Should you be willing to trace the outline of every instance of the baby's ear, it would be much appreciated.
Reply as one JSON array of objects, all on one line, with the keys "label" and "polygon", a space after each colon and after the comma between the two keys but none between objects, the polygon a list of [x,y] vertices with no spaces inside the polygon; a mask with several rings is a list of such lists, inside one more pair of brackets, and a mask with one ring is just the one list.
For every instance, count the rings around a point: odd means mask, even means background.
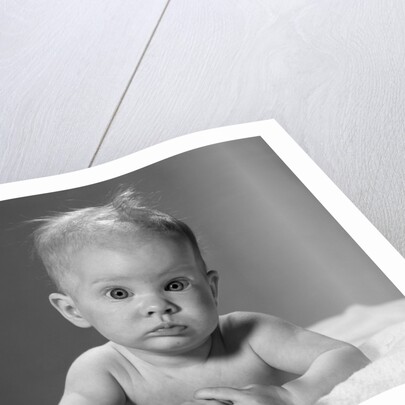
[{"label": "baby's ear", "polygon": [[217,271],[213,270],[209,270],[207,273],[208,278],[208,282],[210,286],[213,296],[215,300],[216,304],[218,304],[218,286],[219,276]]},{"label": "baby's ear", "polygon": [[52,305],[69,321],[75,325],[82,328],[87,328],[91,327],[90,323],[84,318],[82,316],[76,305],[70,296],[60,293],[50,293],[49,299]]}]

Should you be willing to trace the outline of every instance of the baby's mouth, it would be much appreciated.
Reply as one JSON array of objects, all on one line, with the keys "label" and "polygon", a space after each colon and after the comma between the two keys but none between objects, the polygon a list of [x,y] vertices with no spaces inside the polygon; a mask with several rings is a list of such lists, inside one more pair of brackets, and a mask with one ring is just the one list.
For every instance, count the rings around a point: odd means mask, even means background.
[{"label": "baby's mouth", "polygon": [[182,332],[186,327],[186,326],[179,324],[172,323],[168,322],[165,322],[158,325],[150,331],[151,334],[166,335],[175,335]]}]

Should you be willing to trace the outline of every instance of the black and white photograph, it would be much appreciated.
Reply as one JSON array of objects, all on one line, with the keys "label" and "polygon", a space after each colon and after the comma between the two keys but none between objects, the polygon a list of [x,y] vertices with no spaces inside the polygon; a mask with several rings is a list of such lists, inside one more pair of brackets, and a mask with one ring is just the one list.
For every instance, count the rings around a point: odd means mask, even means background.
[{"label": "black and white photograph", "polygon": [[[354,404],[403,382],[404,375],[384,359],[402,352],[400,343],[405,326],[405,299],[398,289],[261,137],[257,136],[208,145],[175,155],[121,176],[80,187],[1,201],[2,283],[5,287],[2,310],[8,325],[3,334],[5,352],[3,397],[10,403],[57,403],[63,397],[61,405],[83,400],[110,403],[216,403],[294,403],[294,394],[308,403],[333,404],[343,400]],[[363,380],[383,371],[389,379],[384,386],[364,385]],[[203,267],[205,292],[201,297],[194,267]],[[223,393],[200,391],[208,387],[223,387]],[[263,392],[270,382],[275,391]],[[299,384],[310,374],[308,386]],[[197,298],[187,296],[195,289]],[[325,377],[330,372],[336,379]]]}]

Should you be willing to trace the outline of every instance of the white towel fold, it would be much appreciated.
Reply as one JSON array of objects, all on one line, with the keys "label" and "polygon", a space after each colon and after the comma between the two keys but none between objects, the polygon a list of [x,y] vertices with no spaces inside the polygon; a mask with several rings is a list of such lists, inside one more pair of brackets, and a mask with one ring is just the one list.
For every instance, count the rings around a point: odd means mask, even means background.
[{"label": "white towel fold", "polygon": [[405,383],[405,321],[400,323],[390,326],[379,332],[364,342],[358,347],[373,361],[368,366],[360,370],[355,373],[345,381],[339,384],[326,396],[317,402],[317,405],[357,405],[378,394],[394,387]]}]

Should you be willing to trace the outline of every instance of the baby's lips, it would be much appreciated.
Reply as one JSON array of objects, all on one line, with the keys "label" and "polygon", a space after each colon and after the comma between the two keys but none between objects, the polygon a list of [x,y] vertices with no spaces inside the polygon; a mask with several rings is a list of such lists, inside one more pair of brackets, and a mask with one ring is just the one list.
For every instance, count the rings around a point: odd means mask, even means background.
[{"label": "baby's lips", "polygon": [[165,322],[158,325],[149,332],[152,333],[159,331],[165,330],[176,329],[174,328],[181,330],[186,328],[186,326],[179,324],[169,322]]}]

